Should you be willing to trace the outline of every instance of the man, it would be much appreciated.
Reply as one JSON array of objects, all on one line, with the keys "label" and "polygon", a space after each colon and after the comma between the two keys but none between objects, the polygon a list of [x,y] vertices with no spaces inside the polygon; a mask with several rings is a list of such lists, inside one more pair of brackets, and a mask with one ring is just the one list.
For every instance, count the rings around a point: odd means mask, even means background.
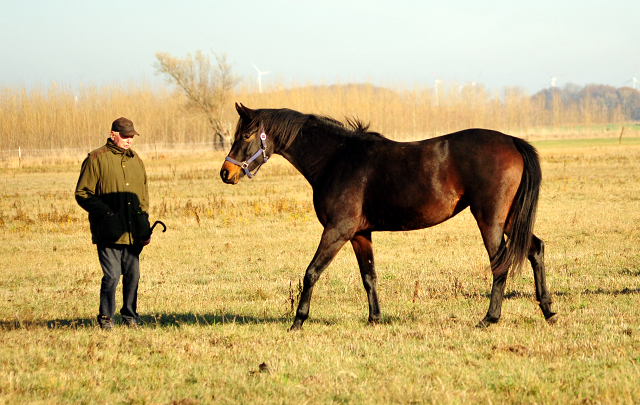
[{"label": "man", "polygon": [[125,325],[135,328],[140,326],[137,311],[137,293],[140,274],[139,267],[139,255],[143,247],[150,242],[150,226],[148,218],[149,201],[146,172],[142,160],[131,148],[133,137],[138,135],[131,120],[122,117],[115,120],[112,124],[110,136],[105,145],[89,153],[88,157],[84,160],[75,192],[75,198],[79,205],[88,212],[92,241],[97,247],[99,259],[104,274],[101,283],[98,323],[102,329],[109,330],[114,326],[113,318],[116,308],[116,290],[121,274],[123,278],[123,305],[120,311]]}]

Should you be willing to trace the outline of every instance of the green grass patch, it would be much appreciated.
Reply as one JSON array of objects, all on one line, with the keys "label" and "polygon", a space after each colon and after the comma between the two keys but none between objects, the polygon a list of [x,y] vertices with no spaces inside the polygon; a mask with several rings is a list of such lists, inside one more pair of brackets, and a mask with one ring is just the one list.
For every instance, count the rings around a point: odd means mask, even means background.
[{"label": "green grass patch", "polygon": [[548,149],[575,148],[604,147],[613,147],[618,146],[622,147],[629,146],[635,146],[640,145],[640,137],[623,137],[621,141],[617,138],[602,138],[580,139],[571,139],[549,140],[533,141],[532,144],[536,146],[539,150]]}]

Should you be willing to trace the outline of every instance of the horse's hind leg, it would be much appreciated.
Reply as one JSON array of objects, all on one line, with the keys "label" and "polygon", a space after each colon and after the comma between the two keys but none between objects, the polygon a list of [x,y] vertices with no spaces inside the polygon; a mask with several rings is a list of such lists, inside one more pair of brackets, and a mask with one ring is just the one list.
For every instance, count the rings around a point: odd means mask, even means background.
[{"label": "horse's hind leg", "polygon": [[[492,267],[493,277],[493,281],[489,308],[486,315],[477,325],[477,327],[487,327],[491,324],[498,322],[501,316],[502,303],[508,274],[508,269],[497,275]],[[492,262],[502,249],[506,248],[503,234],[504,232],[502,226],[496,225],[486,225],[482,220],[478,220],[478,224],[481,232],[485,247]]]},{"label": "horse's hind leg", "polygon": [[533,234],[528,257],[533,269],[536,292],[536,298],[543,313],[548,323],[552,324],[557,321],[557,314],[551,311],[551,307],[552,301],[548,289],[546,281],[546,274],[544,262],[544,242],[534,235]]},{"label": "horse's hind leg", "polygon": [[503,273],[498,275],[494,274],[489,308],[486,315],[477,325],[477,327],[487,327],[491,324],[498,322],[501,316],[501,312],[503,297],[505,289],[508,272],[507,270]]},{"label": "horse's hind leg", "polygon": [[364,287],[368,297],[369,313],[368,321],[372,323],[378,323],[381,317],[378,300],[376,286],[376,282],[377,278],[374,265],[374,261],[371,238],[371,232],[367,232],[355,236],[351,241],[358,263]]}]

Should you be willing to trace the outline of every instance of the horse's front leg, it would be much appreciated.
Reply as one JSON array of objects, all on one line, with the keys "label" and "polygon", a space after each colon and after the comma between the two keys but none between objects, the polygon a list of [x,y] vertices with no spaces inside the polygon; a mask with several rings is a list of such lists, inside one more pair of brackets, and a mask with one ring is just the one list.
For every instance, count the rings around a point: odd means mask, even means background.
[{"label": "horse's front leg", "polygon": [[342,247],[350,238],[345,236],[337,230],[325,228],[320,243],[314,256],[306,271],[303,283],[303,287],[295,318],[291,330],[301,329],[304,322],[308,317],[309,313],[310,302],[314,285],[324,270],[331,262]]},{"label": "horse's front leg", "polygon": [[354,236],[351,241],[358,263],[364,287],[368,297],[369,313],[368,321],[372,323],[376,323],[380,321],[381,317],[377,294],[376,285],[377,278],[375,270],[374,261],[371,238],[371,232],[365,232]]}]

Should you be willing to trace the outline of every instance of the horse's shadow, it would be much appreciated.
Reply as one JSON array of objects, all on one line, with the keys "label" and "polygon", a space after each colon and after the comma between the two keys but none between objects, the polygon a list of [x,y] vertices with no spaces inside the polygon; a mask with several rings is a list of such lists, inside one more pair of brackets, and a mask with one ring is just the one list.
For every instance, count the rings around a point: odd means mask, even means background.
[{"label": "horse's shadow", "polygon": [[593,290],[587,289],[581,292],[581,294],[586,295],[611,295],[615,296],[622,295],[636,294],[640,294],[640,287],[632,288],[628,288],[626,287],[622,289],[614,289],[610,290],[599,288]]},{"label": "horse's shadow", "polygon": [[[605,289],[601,288],[591,289],[587,288],[579,292],[575,291],[567,292],[569,291],[557,291],[551,294],[552,296],[559,297],[569,297],[575,295],[607,295],[614,296],[636,294],[640,294],[640,287],[632,288],[625,287],[621,289]],[[504,293],[504,299],[534,299],[535,297],[534,293],[530,292],[525,292],[514,290]],[[490,297],[490,292],[480,294],[484,297]]]}]

